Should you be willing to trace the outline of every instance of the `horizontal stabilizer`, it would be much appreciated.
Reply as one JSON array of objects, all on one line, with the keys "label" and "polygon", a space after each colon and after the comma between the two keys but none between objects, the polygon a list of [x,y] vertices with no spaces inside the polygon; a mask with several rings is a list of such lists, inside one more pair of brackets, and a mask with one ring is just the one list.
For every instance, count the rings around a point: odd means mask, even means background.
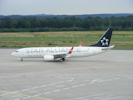
[{"label": "horizontal stabilizer", "polygon": [[111,49],[115,47],[115,45],[114,45],[108,47]]}]

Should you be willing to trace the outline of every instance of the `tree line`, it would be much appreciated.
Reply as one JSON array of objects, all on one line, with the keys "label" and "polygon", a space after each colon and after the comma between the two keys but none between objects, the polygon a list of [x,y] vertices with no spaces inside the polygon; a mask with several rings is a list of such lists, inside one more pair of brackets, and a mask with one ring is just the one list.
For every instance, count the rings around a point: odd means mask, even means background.
[{"label": "tree line", "polygon": [[125,16],[119,17],[113,17],[113,16],[109,18],[105,17],[106,18],[94,17],[87,17],[83,19],[74,17],[68,17],[63,19],[61,18],[55,18],[57,17],[51,18],[47,18],[49,17],[42,19],[38,19],[34,17],[32,18],[21,18],[17,19],[3,18],[0,19],[0,32],[36,32],[53,31],[98,31],[105,30],[109,27],[113,27],[115,31],[133,31],[133,16],[129,15],[131,16],[123,17]]}]

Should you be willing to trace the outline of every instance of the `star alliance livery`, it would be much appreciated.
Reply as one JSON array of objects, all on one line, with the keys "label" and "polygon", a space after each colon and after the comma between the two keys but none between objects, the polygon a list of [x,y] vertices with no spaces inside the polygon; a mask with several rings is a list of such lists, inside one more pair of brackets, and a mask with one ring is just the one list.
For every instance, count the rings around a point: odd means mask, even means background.
[{"label": "star alliance livery", "polygon": [[108,28],[106,32],[105,33],[96,44],[90,46],[84,47],[83,48],[82,43],[78,46],[80,47],[35,47],[25,48],[19,49],[12,53],[11,54],[11,55],[16,57],[22,60],[20,61],[23,61],[23,58],[42,58],[46,61],[53,61],[58,60],[62,61],[60,62],[65,61],[66,58],[75,57],[84,57],[100,54],[105,52],[108,51],[114,47],[114,44],[113,46],[109,46],[110,42],[113,29],[114,28]]}]

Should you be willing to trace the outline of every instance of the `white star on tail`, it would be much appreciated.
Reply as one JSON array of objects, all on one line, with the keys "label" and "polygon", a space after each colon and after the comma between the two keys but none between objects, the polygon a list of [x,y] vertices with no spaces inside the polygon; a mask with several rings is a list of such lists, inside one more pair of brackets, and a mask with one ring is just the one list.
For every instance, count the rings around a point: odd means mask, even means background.
[{"label": "white star on tail", "polygon": [[109,39],[105,39],[107,38],[105,36],[101,41],[102,46],[107,45],[108,45],[108,43]]}]

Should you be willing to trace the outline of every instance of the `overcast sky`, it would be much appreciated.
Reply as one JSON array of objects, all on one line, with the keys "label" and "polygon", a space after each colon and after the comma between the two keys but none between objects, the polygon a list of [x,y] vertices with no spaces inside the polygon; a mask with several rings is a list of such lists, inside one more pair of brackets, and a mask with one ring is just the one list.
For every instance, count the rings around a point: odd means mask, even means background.
[{"label": "overcast sky", "polygon": [[133,0],[0,0],[0,15],[17,15],[15,14],[23,15],[27,15],[44,14],[51,14],[60,15],[64,14],[68,15],[72,15],[79,14],[77,15],[84,14],[90,14],[113,13],[133,13]]}]

